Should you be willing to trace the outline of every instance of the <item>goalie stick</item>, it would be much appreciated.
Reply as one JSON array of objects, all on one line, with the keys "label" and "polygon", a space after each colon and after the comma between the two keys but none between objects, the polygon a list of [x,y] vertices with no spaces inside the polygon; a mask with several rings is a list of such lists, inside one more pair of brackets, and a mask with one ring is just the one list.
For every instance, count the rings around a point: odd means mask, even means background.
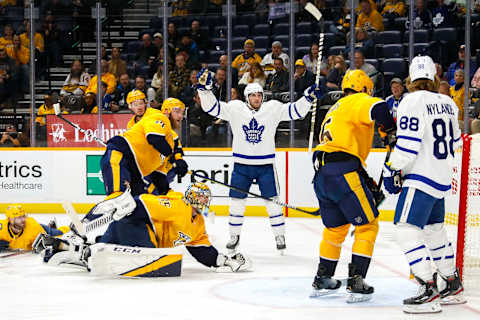
[{"label": "goalie stick", "polygon": [[198,174],[189,170],[188,172],[190,175],[205,179],[213,183],[219,184],[226,187],[238,192],[239,192],[269,201],[274,203],[280,206],[284,207],[298,211],[315,216],[319,216],[320,214],[320,210],[318,209],[315,211],[310,211],[304,210],[289,204],[282,202],[278,200],[266,197],[241,189],[213,179],[200,174]]},{"label": "goalie stick", "polygon": [[[319,43],[318,42],[319,50],[316,68],[316,74],[315,83],[318,89],[320,82],[320,70],[323,51],[324,33],[324,22],[322,14],[318,8],[314,6],[310,1],[305,6],[305,10],[309,12],[319,23],[320,28]],[[316,116],[316,111],[317,99],[315,98],[313,103],[313,107],[311,119],[311,123],[309,139],[308,152],[312,152],[313,139],[314,131]]]}]

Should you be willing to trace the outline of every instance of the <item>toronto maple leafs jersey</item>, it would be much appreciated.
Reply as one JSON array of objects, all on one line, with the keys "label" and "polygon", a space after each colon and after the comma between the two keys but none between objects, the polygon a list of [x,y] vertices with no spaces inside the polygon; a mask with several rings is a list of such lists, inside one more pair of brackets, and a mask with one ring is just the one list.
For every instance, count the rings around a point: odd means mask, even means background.
[{"label": "toronto maple leafs jersey", "polygon": [[392,168],[402,171],[402,175],[405,180],[402,186],[417,188],[437,198],[443,198],[445,194],[451,187],[453,161],[461,134],[458,123],[458,108],[452,99],[445,95],[422,90],[411,93],[404,97],[397,110],[397,143],[390,159]]},{"label": "toronto maple leafs jersey", "polygon": [[233,134],[233,139],[232,146],[234,161],[238,163],[253,165],[261,165],[274,163],[275,157],[275,133],[280,122],[301,119],[307,114],[312,105],[303,97],[293,103],[282,103],[276,100],[271,100],[262,104],[258,111],[250,109],[247,104],[239,100],[234,100],[227,103],[219,101],[210,90],[198,90],[203,110],[214,117],[229,121]]}]

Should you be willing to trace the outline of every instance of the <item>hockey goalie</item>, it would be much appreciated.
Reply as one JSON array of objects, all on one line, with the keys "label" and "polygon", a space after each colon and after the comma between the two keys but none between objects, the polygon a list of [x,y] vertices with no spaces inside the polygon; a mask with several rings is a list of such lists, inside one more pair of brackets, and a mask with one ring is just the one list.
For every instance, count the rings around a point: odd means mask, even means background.
[{"label": "hockey goalie", "polygon": [[59,239],[46,235],[39,236],[34,244],[34,250],[42,255],[44,262],[52,265],[73,264],[83,266],[93,273],[103,275],[117,275],[141,277],[176,276],[181,274],[182,255],[178,247],[184,245],[189,253],[199,262],[207,267],[235,272],[249,269],[250,261],[240,252],[230,257],[218,252],[210,242],[205,229],[204,215],[208,212],[211,199],[211,192],[207,185],[198,182],[189,186],[185,194],[171,191],[166,195],[158,196],[147,194],[132,197],[128,191],[117,197],[97,204],[83,220],[67,235]]}]

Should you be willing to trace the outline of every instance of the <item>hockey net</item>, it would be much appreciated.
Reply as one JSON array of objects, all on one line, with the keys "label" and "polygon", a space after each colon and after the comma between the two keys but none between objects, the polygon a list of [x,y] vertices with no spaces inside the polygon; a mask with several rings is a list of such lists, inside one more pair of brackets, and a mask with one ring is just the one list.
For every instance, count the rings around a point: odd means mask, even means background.
[{"label": "hockey net", "polygon": [[450,240],[456,249],[456,262],[463,280],[466,292],[471,294],[480,288],[480,134],[474,135],[462,135],[463,147],[456,151],[454,170],[451,193],[446,199],[445,203],[446,207],[445,223]]}]

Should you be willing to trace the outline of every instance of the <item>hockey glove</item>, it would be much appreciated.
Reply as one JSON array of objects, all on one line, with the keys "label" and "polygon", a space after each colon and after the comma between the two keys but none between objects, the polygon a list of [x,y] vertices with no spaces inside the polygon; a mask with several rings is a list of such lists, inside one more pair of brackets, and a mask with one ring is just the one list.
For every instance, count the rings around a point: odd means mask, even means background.
[{"label": "hockey glove", "polygon": [[185,176],[187,174],[188,170],[188,166],[186,162],[182,159],[177,159],[179,160],[176,160],[174,164],[175,164],[174,169],[175,173],[181,178]]},{"label": "hockey glove", "polygon": [[212,88],[213,83],[212,76],[208,69],[204,68],[202,69],[201,69],[197,76],[198,83],[197,85],[197,89],[200,90],[211,90]]},{"label": "hockey glove", "polygon": [[320,100],[323,95],[323,93],[320,86],[318,86],[315,84],[313,84],[313,85],[309,87],[304,91],[304,95],[306,99],[309,103],[313,103],[315,99]]},{"label": "hockey glove", "polygon": [[224,255],[220,253],[219,254],[217,258],[217,263],[218,267],[228,267],[230,268],[232,272],[237,272],[241,270],[245,270],[248,269],[250,264],[245,256],[240,253],[236,253],[234,256],[230,257]]},{"label": "hockey glove", "polygon": [[319,159],[320,154],[321,156],[322,151],[316,150],[313,154],[312,159],[314,171],[317,172],[320,168],[322,166],[321,159]]},{"label": "hockey glove", "polygon": [[385,163],[383,168],[384,184],[385,189],[391,194],[396,194],[400,193],[402,186],[402,182],[401,171],[397,170],[396,170],[390,167],[391,163]]}]

